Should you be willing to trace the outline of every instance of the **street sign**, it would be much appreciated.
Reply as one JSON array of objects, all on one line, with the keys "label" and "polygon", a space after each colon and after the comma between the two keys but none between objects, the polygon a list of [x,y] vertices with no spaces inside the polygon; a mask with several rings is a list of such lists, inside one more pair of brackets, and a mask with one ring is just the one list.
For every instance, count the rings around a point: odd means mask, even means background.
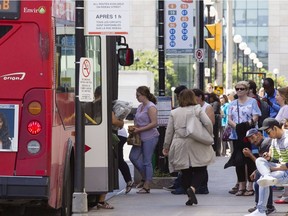
[{"label": "street sign", "polygon": [[82,102],[92,102],[94,98],[93,94],[94,90],[93,81],[93,62],[92,58],[80,58],[79,85],[79,101]]},{"label": "street sign", "polygon": [[85,2],[85,35],[103,35],[101,34],[110,35],[127,35],[129,30],[129,4],[130,4],[128,0],[90,0]]},{"label": "street sign", "polygon": [[195,52],[195,57],[197,62],[204,62],[204,49],[196,49]]},{"label": "street sign", "polygon": [[166,51],[165,52],[167,55],[172,54],[192,54],[193,52],[193,1],[189,0],[190,1],[168,0],[164,0],[164,10],[165,36],[164,41],[165,39],[165,47]]}]

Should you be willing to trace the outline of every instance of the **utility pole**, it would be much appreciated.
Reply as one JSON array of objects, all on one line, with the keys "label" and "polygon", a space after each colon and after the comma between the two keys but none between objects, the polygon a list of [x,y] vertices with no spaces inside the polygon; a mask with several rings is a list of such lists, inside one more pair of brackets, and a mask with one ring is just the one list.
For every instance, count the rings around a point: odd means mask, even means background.
[{"label": "utility pole", "polygon": [[232,10],[233,2],[231,1],[227,1],[226,5],[227,7],[226,26],[227,26],[226,45],[226,89],[232,89],[232,71],[233,53],[233,44],[232,37],[233,39],[232,28]]},{"label": "utility pole", "polygon": [[165,56],[164,37],[164,0],[158,0],[158,52],[159,76],[159,96],[165,96]]},{"label": "utility pole", "polygon": [[[203,0],[199,0],[197,1],[196,2],[196,33],[197,37],[196,38],[196,42],[199,50],[200,49],[204,49],[204,5]],[[199,89],[204,90],[204,61],[202,62],[198,62],[197,65],[197,69],[198,75],[197,73],[198,83]]]},{"label": "utility pole", "polygon": [[75,76],[75,108],[76,112],[75,119],[76,119],[75,126],[76,131],[75,136],[76,141],[75,150],[75,159],[74,186],[74,190],[72,204],[72,215],[87,215],[82,213],[88,213],[87,195],[85,192],[84,186],[85,180],[84,182],[85,159],[84,155],[85,151],[84,125],[84,111],[81,103],[79,99],[79,78],[80,62],[80,58],[85,56],[85,49],[84,26],[84,0],[76,0],[75,4],[76,8],[75,39],[76,43],[75,47],[76,51],[75,60],[75,69],[76,67]]}]

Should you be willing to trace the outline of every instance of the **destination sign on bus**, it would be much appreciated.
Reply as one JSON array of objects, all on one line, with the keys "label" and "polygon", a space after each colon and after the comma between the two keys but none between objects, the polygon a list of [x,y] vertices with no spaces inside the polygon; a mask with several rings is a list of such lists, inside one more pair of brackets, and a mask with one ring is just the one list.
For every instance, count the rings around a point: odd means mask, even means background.
[{"label": "destination sign on bus", "polygon": [[20,13],[20,1],[18,0],[0,0],[0,18],[1,20],[6,19],[4,20],[10,19],[12,20],[19,19]]}]

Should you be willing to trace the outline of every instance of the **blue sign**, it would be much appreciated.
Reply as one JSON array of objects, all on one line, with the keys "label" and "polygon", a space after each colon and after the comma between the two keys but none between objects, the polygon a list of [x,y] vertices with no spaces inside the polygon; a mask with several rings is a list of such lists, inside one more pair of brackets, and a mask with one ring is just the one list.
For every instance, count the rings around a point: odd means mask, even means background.
[{"label": "blue sign", "polygon": [[170,0],[165,0],[164,3],[165,17],[164,21],[165,25],[165,44],[166,54],[192,54],[193,52],[193,1],[186,2],[188,1]]}]

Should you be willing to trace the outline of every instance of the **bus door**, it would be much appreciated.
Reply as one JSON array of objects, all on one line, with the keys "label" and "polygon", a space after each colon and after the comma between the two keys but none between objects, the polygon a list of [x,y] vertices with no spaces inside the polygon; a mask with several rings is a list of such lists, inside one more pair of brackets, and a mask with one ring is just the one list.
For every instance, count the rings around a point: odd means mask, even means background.
[{"label": "bus door", "polygon": [[[86,146],[85,161],[85,189],[89,194],[105,192],[109,192],[119,188],[118,182],[117,145],[113,145],[112,132],[112,102],[118,98],[118,73],[119,61],[122,65],[128,62],[130,66],[133,62],[133,50],[129,49],[117,49],[117,45],[122,46],[120,37],[116,36],[90,36],[86,38],[86,56],[93,59],[94,75],[94,85],[95,89],[94,94],[94,102],[85,104],[85,142]],[[125,56],[127,52],[129,55]]]},{"label": "bus door", "polygon": [[111,119],[112,115],[112,100],[116,97],[112,93],[112,88],[118,88],[118,85],[113,86],[113,79],[110,68],[108,65],[107,59],[113,59],[113,53],[117,53],[115,49],[110,53],[112,49],[107,46],[109,40],[107,36],[100,37],[100,36],[90,36],[86,38],[86,56],[93,59],[94,71],[94,102],[85,104],[85,142],[86,146],[85,161],[85,187],[87,192],[106,192],[114,190],[114,177],[113,167],[115,155],[113,150],[111,141],[112,131]]}]

